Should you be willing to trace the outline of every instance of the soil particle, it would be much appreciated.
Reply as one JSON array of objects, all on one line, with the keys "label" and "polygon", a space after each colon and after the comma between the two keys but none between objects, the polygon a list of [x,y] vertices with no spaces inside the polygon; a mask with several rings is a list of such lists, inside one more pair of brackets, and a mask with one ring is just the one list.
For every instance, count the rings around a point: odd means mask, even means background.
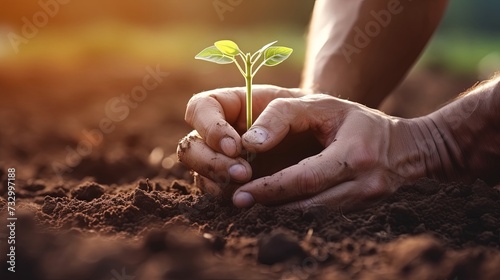
[{"label": "soil particle", "polygon": [[48,196],[51,197],[66,197],[69,195],[65,189],[58,187],[55,188],[41,194],[42,195]]},{"label": "soil particle", "polygon": [[419,224],[417,227],[416,226],[413,232],[416,234],[418,234],[426,232],[426,228],[424,223]]},{"label": "soil particle", "polygon": [[486,213],[480,217],[481,224],[484,228],[493,230],[497,228],[500,223],[499,219],[500,217],[496,217],[490,213]]},{"label": "soil particle", "polygon": [[492,209],[494,209],[498,207],[496,202],[490,199],[491,198],[482,197],[478,197],[466,203],[464,207],[466,215],[472,218],[478,218]]},{"label": "soil particle", "polygon": [[105,190],[102,186],[96,183],[91,182],[87,182],[79,186],[71,192],[72,196],[76,199],[86,201],[91,201],[100,197],[104,194]]},{"label": "soil particle", "polygon": [[46,197],[46,198],[43,205],[42,205],[41,209],[43,213],[51,215],[57,205],[57,203],[55,200],[51,199],[48,197]]},{"label": "soil particle", "polygon": [[179,194],[183,195],[187,195],[191,192],[189,192],[187,187],[178,181],[175,181],[171,184],[170,189],[172,190],[179,193]]},{"label": "soil particle", "polygon": [[226,244],[226,240],[222,237],[218,235],[214,235],[209,233],[204,233],[203,236],[207,241],[212,251],[216,252],[220,252],[224,249]]},{"label": "soil particle", "polygon": [[146,180],[141,180],[139,183],[139,184],[138,188],[146,192],[149,192],[153,190],[152,186],[150,184],[148,179]]},{"label": "soil particle", "polygon": [[24,186],[24,190],[26,190],[30,192],[37,192],[45,189],[46,187],[43,183],[37,182],[29,182]]},{"label": "soil particle", "polygon": [[304,259],[306,255],[304,251],[299,244],[293,237],[289,235],[284,232],[272,232],[274,233],[267,234],[259,238],[258,244],[258,248],[257,261],[263,264],[272,265],[276,263],[285,261],[294,258],[300,260]]},{"label": "soil particle", "polygon": [[493,187],[490,186],[482,181],[478,180],[471,186],[472,191],[476,196],[481,197],[488,198],[492,200],[496,201],[500,200],[500,192]]},{"label": "soil particle", "polygon": [[329,219],[328,215],[328,211],[327,207],[321,206],[315,206],[317,207],[312,207],[307,209],[304,211],[302,216],[305,221],[315,222],[321,225],[321,224],[325,224],[328,220]]},{"label": "soil particle", "polygon": [[431,279],[427,276],[431,272],[427,270],[438,265],[444,257],[445,251],[441,244],[433,238],[429,236],[422,235],[422,236],[413,239],[405,238],[387,247],[385,254],[389,254],[392,257],[395,270],[399,272],[398,274],[405,277],[409,277],[409,275],[418,275],[423,277],[422,279]]},{"label": "soil particle", "polygon": [[147,213],[151,213],[155,212],[156,209],[160,209],[162,205],[149,194],[141,189],[137,188],[134,193],[133,196],[132,204],[138,208],[145,211]]},{"label": "soil particle", "polygon": [[419,221],[418,214],[405,203],[398,203],[390,206],[388,219],[391,223],[403,225],[408,228],[410,228],[416,225],[418,225]]}]

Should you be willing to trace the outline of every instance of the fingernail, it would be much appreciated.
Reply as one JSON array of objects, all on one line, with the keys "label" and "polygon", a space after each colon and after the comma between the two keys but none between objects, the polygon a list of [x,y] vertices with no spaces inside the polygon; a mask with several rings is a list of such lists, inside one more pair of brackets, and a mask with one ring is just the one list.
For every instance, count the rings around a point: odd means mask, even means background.
[{"label": "fingernail", "polygon": [[246,141],[252,144],[262,144],[268,138],[268,134],[267,131],[261,128],[256,127],[251,129],[246,133],[244,137]]},{"label": "fingernail", "polygon": [[224,137],[220,142],[220,146],[222,150],[226,155],[230,156],[234,156],[236,153],[236,149],[237,149],[235,140],[233,138],[229,137]]},{"label": "fingernail", "polygon": [[250,193],[244,192],[238,192],[233,198],[233,204],[237,207],[242,208],[246,208],[250,207],[255,204],[255,201],[253,197]]},{"label": "fingernail", "polygon": [[245,167],[241,164],[235,164],[230,167],[228,171],[231,178],[237,181],[246,181],[247,179],[247,171]]}]

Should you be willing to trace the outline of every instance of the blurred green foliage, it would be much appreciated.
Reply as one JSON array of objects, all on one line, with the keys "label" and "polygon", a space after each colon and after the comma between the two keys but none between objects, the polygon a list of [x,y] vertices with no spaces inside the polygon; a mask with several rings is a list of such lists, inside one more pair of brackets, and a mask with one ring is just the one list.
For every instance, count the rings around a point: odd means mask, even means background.
[{"label": "blurred green foliage", "polygon": [[[285,0],[152,0],[135,1],[111,0],[105,1],[90,0],[86,1],[72,1],[59,7],[57,15],[51,17],[48,25],[43,27],[29,43],[21,45],[19,54],[10,53],[10,58],[17,63],[23,61],[34,61],[38,56],[48,60],[56,60],[70,64],[75,62],[74,56],[86,60],[93,58],[102,58],[131,59],[152,61],[167,60],[173,65],[184,65],[200,47],[221,39],[229,39],[237,41],[249,51],[255,51],[263,44],[269,41],[278,40],[280,44],[291,46],[296,51],[290,60],[297,68],[301,67],[305,50],[305,35],[315,1]],[[441,25],[433,40],[424,54],[419,66],[437,65],[458,73],[474,74],[480,61],[496,52],[500,54],[500,21],[498,17],[500,10],[500,0],[450,0],[449,8]],[[31,19],[36,13],[42,11],[38,1],[3,0],[3,5],[9,9],[0,9],[0,57],[4,60],[9,58],[9,42],[5,35],[12,31],[20,34],[24,23],[23,18]],[[47,2],[56,0],[43,0]]]},{"label": "blurred green foliage", "polygon": [[492,0],[478,0],[474,1],[466,0],[451,0],[448,9],[442,22],[437,32],[419,63],[419,66],[430,67],[439,67],[456,74],[477,76],[481,78],[486,78],[494,72],[500,70],[500,61],[495,57],[500,57],[500,1]]},{"label": "blurred green foliage", "polygon": [[484,35],[495,36],[500,36],[500,22],[499,18],[500,12],[500,1],[496,0],[478,0],[474,1],[466,0],[451,0],[444,20],[441,26],[440,31],[441,34],[452,32],[456,33],[459,32],[476,34],[480,33]]}]

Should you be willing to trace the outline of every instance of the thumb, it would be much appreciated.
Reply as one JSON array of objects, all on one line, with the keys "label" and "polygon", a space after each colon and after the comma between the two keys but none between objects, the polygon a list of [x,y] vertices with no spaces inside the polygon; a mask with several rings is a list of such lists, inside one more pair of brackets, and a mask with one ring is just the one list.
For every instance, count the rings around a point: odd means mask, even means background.
[{"label": "thumb", "polygon": [[321,94],[315,94],[306,96],[299,98],[278,98],[271,101],[256,120],[254,124],[242,137],[242,143],[245,149],[250,152],[264,152],[270,150],[283,140],[289,133],[297,133],[320,127],[328,117],[331,108],[324,103],[325,95]]},{"label": "thumb", "polygon": [[250,152],[264,152],[271,149],[284,139],[291,129],[291,124],[295,124],[297,116],[300,115],[301,107],[297,99],[295,98],[277,98],[270,102],[268,105],[256,120],[253,125],[242,137],[244,148]]}]

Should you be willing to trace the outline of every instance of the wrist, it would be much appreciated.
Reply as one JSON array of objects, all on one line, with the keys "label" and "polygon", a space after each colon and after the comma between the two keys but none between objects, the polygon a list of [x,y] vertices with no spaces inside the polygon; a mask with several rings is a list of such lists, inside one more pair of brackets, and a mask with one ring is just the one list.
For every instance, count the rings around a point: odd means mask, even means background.
[{"label": "wrist", "polygon": [[426,169],[426,177],[433,178],[444,181],[449,181],[463,179],[467,179],[465,176],[465,160],[462,151],[462,146],[457,141],[456,136],[453,132],[453,128],[449,126],[444,116],[438,112],[416,119],[416,127],[420,128],[414,133],[422,135],[417,139],[417,145],[419,149],[421,157],[425,163]]},{"label": "wrist", "polygon": [[446,147],[454,145],[444,143],[448,141],[453,144],[453,140],[446,136],[447,132],[435,121],[428,117],[423,117],[419,118],[411,119],[394,118],[392,124],[391,129],[389,158],[390,164],[399,175],[409,181],[424,177],[434,178],[443,180],[455,175],[450,173],[453,169],[449,171],[442,168],[447,164],[451,164],[454,160],[450,156]]},{"label": "wrist", "polygon": [[430,115],[412,119],[395,118],[391,130],[391,147],[390,154],[393,159],[391,164],[399,175],[409,181],[424,177],[432,178],[444,181],[454,180],[462,178],[464,167],[464,162],[460,148],[454,136],[439,115]]},{"label": "wrist", "polygon": [[[500,162],[500,80],[499,78],[484,82],[469,92],[458,99],[428,116],[439,123],[446,133],[446,140],[453,140],[454,142],[453,149],[449,149],[451,154],[458,164],[454,167],[457,175],[447,179],[475,179],[479,178],[490,182],[494,182],[500,180],[497,167]],[[447,165],[443,168],[449,168]]]},{"label": "wrist", "polygon": [[468,180],[480,178],[488,182],[496,182],[500,179],[497,166],[500,162],[500,89],[499,78],[482,84],[470,92],[444,107],[426,116],[413,119],[393,119],[393,124],[391,128],[391,149],[389,154],[394,158],[392,165],[401,176],[408,179],[414,179],[424,176],[441,180]]}]

